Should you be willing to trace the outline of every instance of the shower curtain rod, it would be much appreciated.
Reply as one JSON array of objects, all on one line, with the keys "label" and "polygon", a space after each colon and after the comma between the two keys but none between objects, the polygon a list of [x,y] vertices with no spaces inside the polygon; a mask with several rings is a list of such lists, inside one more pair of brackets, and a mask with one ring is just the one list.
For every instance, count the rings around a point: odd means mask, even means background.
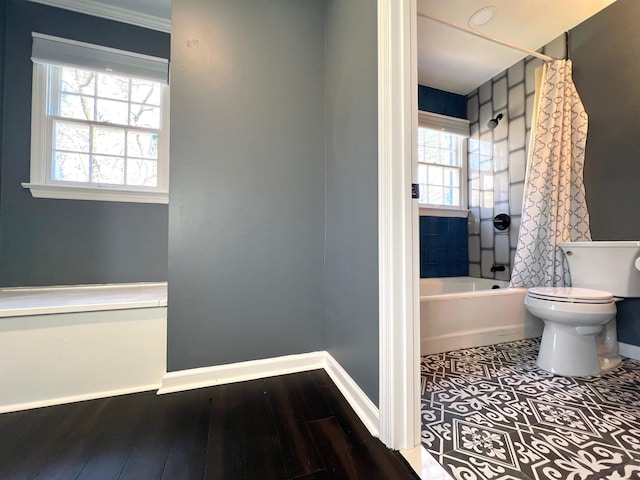
[{"label": "shower curtain rod", "polygon": [[418,12],[418,17],[426,18],[459,30],[510,48],[518,50],[546,61],[551,61],[560,60],[560,59],[543,54],[511,43],[464,26],[426,15]]}]

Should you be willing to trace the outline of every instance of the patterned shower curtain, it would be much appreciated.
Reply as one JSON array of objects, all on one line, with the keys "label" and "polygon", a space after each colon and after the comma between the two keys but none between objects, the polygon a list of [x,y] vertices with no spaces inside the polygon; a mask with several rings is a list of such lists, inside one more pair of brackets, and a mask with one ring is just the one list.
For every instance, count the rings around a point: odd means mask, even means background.
[{"label": "patterned shower curtain", "polygon": [[586,112],[579,97],[572,79],[572,64],[570,60],[559,60],[544,65],[536,112],[529,151],[520,230],[511,279],[511,286],[518,287],[551,286],[570,286],[569,270],[558,243],[568,241],[590,241],[589,216],[586,205],[583,178],[583,171],[588,121]]}]

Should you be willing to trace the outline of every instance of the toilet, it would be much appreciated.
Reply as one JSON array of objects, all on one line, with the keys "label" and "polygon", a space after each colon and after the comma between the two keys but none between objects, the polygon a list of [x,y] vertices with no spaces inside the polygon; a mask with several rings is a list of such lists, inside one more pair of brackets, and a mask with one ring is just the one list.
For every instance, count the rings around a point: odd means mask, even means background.
[{"label": "toilet", "polygon": [[529,289],[525,298],[525,307],[533,315],[543,320],[544,326],[537,364],[542,369],[562,376],[588,376],[598,374],[616,367],[621,361],[618,352],[616,324],[616,302],[625,298],[640,297],[640,241],[594,241],[590,242],[571,242],[559,244],[567,258],[573,287],[537,287]]}]

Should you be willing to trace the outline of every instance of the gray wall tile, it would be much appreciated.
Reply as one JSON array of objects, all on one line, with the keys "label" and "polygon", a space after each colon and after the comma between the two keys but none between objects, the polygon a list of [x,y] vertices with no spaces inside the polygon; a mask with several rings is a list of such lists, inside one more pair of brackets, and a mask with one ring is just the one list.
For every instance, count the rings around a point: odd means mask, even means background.
[{"label": "gray wall tile", "polygon": [[522,206],[524,187],[524,183],[519,183],[515,184],[510,184],[510,192],[509,196],[510,200],[510,215],[521,215],[522,211]]},{"label": "gray wall tile", "polygon": [[479,101],[481,105],[491,100],[492,92],[492,83],[493,82],[489,81],[483,84],[483,85],[479,87],[478,92],[479,97]]},{"label": "gray wall tile", "polygon": [[471,123],[478,122],[479,110],[478,93],[470,97],[467,102],[467,115],[468,119]]},{"label": "gray wall tile", "polygon": [[524,182],[526,173],[526,158],[524,149],[521,149],[514,151],[509,154],[509,167],[510,181],[513,183]]},{"label": "gray wall tile", "polygon": [[491,272],[491,267],[495,264],[494,257],[494,251],[487,249],[483,249],[481,253],[481,274],[483,278],[494,278],[495,276],[493,272]]},{"label": "gray wall tile", "polygon": [[469,261],[475,263],[480,262],[480,237],[477,235],[470,235],[468,241],[469,257]]},{"label": "gray wall tile", "polygon": [[480,244],[482,249],[492,249],[494,246],[494,229],[492,219],[487,220],[482,220],[480,226]]},{"label": "gray wall tile", "polygon": [[513,119],[520,116],[525,114],[526,105],[525,104],[524,85],[525,84],[521,83],[509,89],[509,96],[508,109],[509,117]]},{"label": "gray wall tile", "polygon": [[508,139],[509,145],[509,150],[512,151],[525,148],[525,124],[524,115],[519,117],[511,119],[509,123],[509,135]]},{"label": "gray wall tile", "polygon": [[498,80],[493,83],[493,95],[492,99],[493,105],[493,109],[497,112],[507,107],[507,80],[506,76]]},{"label": "gray wall tile", "polygon": [[519,83],[524,82],[525,74],[525,66],[523,61],[518,62],[508,69],[508,76],[507,74],[508,82],[508,87],[512,87]]}]

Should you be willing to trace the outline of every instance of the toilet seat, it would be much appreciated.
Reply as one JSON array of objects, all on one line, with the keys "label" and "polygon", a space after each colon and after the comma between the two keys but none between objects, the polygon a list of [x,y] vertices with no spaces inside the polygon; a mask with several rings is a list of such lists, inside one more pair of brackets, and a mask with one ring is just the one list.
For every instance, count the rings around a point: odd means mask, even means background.
[{"label": "toilet seat", "polygon": [[614,302],[614,297],[611,293],[606,291],[572,287],[533,287],[528,290],[527,295],[531,298],[542,300],[565,303],[582,304],[606,304]]}]

